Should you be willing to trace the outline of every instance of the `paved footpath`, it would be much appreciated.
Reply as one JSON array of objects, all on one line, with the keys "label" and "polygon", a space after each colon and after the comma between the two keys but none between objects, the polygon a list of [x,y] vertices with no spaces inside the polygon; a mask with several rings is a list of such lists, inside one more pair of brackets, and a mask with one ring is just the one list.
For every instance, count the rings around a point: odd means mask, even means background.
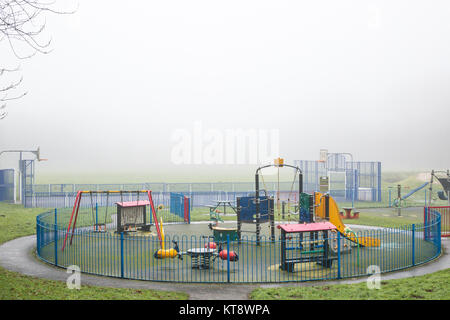
[{"label": "paved footpath", "polygon": [[[341,284],[356,283],[366,281],[366,277],[334,281],[306,282],[299,283],[247,285],[245,284],[184,284],[129,280],[107,277],[87,275],[82,274],[82,284],[107,287],[163,290],[170,291],[186,292],[192,300],[243,300],[247,299],[251,291],[258,287],[267,288],[292,286],[291,287],[320,285]],[[39,260],[34,254],[36,240],[36,236],[27,236],[7,242],[0,246],[0,266],[12,271],[35,277],[54,280],[66,281],[68,275],[65,269],[55,267],[47,264]],[[381,275],[382,280],[397,279],[422,275],[445,269],[450,268],[450,239],[442,239],[443,254],[439,259],[420,266],[401,271],[383,274]]]}]

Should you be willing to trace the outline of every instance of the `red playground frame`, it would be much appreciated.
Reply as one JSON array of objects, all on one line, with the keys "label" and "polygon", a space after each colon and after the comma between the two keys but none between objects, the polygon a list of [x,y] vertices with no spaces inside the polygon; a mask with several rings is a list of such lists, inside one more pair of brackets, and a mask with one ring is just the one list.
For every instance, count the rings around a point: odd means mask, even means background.
[{"label": "red playground frame", "polygon": [[146,193],[148,197],[148,201],[151,207],[153,218],[160,243],[162,247],[162,240],[161,231],[157,217],[155,208],[152,196],[152,190],[142,190],[140,191],[78,191],[76,197],[73,208],[69,223],[62,248],[62,251],[64,251],[69,234],[71,234],[70,241],[71,246],[77,221],[81,200],[83,194],[108,193],[114,193],[123,194],[140,192],[141,193]]}]

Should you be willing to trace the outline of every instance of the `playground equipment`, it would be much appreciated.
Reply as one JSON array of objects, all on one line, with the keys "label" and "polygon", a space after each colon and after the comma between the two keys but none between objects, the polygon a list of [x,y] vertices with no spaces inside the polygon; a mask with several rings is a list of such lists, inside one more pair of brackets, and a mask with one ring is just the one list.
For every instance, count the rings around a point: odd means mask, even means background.
[{"label": "playground equipment", "polygon": [[219,208],[222,207],[223,209],[223,214],[226,215],[226,208],[229,207],[234,213],[238,213],[236,208],[232,203],[232,201],[228,200],[215,200],[215,204],[205,206],[209,208],[210,217],[210,221],[217,225],[219,222],[223,222],[223,220],[220,216],[220,212]]},{"label": "playground equipment", "polygon": [[[211,261],[214,262],[218,258],[232,262],[238,262],[239,258],[238,254],[234,251],[229,251],[222,248],[222,242],[216,241],[215,237],[207,236],[202,236],[202,238],[212,239],[214,240],[205,244],[204,247],[188,249],[186,252],[179,253],[179,255],[186,255],[190,256],[191,260],[191,269],[210,269]],[[225,239],[225,243],[228,239]]]},{"label": "playground equipment", "polygon": [[[274,199],[267,196],[260,196],[256,198],[252,196],[248,197],[237,197],[237,225],[236,234],[238,239],[241,239],[242,233],[256,233],[256,241],[259,245],[261,234],[261,224],[269,222],[270,223],[269,227],[271,230],[270,240],[275,240],[274,229]],[[241,229],[243,224],[254,224],[257,229],[254,231]]]},{"label": "playground equipment", "polygon": [[239,257],[237,253],[233,251],[230,250],[228,254],[228,250],[223,249],[222,247],[222,243],[219,243],[219,246],[217,255],[214,259],[218,257],[223,260],[228,260],[228,255],[231,262],[237,262],[239,259]]},{"label": "playground equipment", "polygon": [[213,233],[214,240],[218,242],[222,242],[227,240],[227,237],[229,237],[230,241],[240,240],[240,236],[237,228],[229,228],[216,226],[212,226],[211,223],[209,226]]},{"label": "playground equipment", "polygon": [[150,201],[138,201],[118,202],[116,203],[117,207],[117,233],[126,232],[135,232],[139,229],[143,231],[150,231],[150,224],[147,224],[146,217],[146,209],[149,204],[150,206]]},{"label": "playground equipment", "polygon": [[[436,212],[440,209],[427,208],[425,224],[404,226],[399,228],[354,229],[354,233],[345,231],[351,239],[360,242],[361,237],[368,236],[382,240],[382,245],[375,248],[355,246],[346,238],[342,236],[335,225],[328,232],[328,246],[323,246],[327,238],[318,230],[316,238],[311,223],[300,224],[307,227],[301,239],[301,233],[286,234],[286,246],[285,255],[287,264],[284,271],[281,267],[281,229],[276,229],[277,242],[261,240],[261,246],[256,246],[254,237],[237,241],[227,241],[219,242],[202,238],[203,235],[207,236],[209,231],[207,223],[192,224],[188,226],[178,223],[169,224],[163,216],[164,249],[174,249],[171,254],[169,250],[167,256],[155,259],[154,254],[160,248],[158,237],[138,232],[127,235],[110,232],[110,220],[108,220],[108,232],[100,234],[92,232],[89,207],[80,208],[74,243],[61,252],[61,247],[66,231],[60,228],[62,222],[66,227],[72,212],[65,210],[48,210],[36,217],[36,252],[38,257],[47,263],[65,268],[75,265],[79,266],[81,272],[103,276],[138,280],[194,283],[269,283],[335,280],[368,276],[367,265],[379,265],[382,273],[408,268],[425,263],[440,256],[441,215]],[[289,266],[289,259],[312,257],[305,263],[293,261]],[[343,254],[343,244],[348,244],[347,249],[352,248],[351,252]],[[267,228],[263,228],[262,236],[268,236],[271,231]],[[324,251],[328,247],[327,258],[338,258],[328,263]],[[99,211],[101,219],[103,212],[99,201]],[[290,224],[283,222],[286,228],[299,223]],[[160,225],[161,211],[157,218]],[[233,250],[237,255],[229,253]]]},{"label": "playground equipment", "polygon": [[157,259],[173,258],[177,257],[181,260],[183,259],[179,249],[177,241],[173,240],[172,241],[174,245],[174,247],[169,249],[165,249],[165,236],[163,226],[163,221],[161,217],[160,222],[160,233],[161,243],[160,241],[161,248],[154,253],[154,257]]},{"label": "playground equipment", "polygon": [[[212,256],[214,262],[217,257],[223,260],[229,259],[229,261],[234,262],[239,260],[238,254],[233,251],[228,252],[227,250],[222,249],[222,242],[219,242],[219,246],[216,252],[217,244],[214,242],[210,242],[203,247],[205,248],[192,248],[187,250],[187,252],[181,252],[178,246],[178,241],[172,240],[174,247],[169,249],[164,249],[164,241],[165,237],[162,218],[161,218],[160,222],[161,236],[162,240],[160,249],[154,253],[154,257],[158,259],[173,258],[177,257],[181,260],[183,260],[183,255],[187,255],[191,257],[191,267],[194,269],[208,269],[210,266],[210,260]],[[229,240],[225,238],[225,241]],[[215,238],[214,236],[214,240],[217,241]]]},{"label": "playground equipment", "polygon": [[[94,220],[93,231],[96,232],[106,232],[107,221],[108,213],[108,207],[106,207],[106,212],[104,216],[104,223],[99,223],[98,204],[96,201],[94,210],[94,202],[92,192],[90,194],[91,212],[92,216],[93,214],[93,222]],[[109,201],[109,194],[107,194],[107,204]]]},{"label": "playground equipment", "polygon": [[[274,167],[278,169],[277,208],[280,204],[279,199],[279,169],[283,167],[289,167],[295,169],[295,172],[288,198],[288,212],[290,212],[289,208],[297,173],[298,173],[298,184],[299,188],[298,195],[299,200],[303,189],[302,188],[303,181],[302,176],[302,172],[298,167],[286,164],[282,158],[276,158],[272,164],[265,165],[257,168],[255,175],[255,196],[241,197],[237,197],[236,201],[237,205],[237,233],[239,240],[241,237],[241,232],[254,232],[252,231],[246,231],[242,230],[242,224],[253,224],[257,227],[254,233],[256,234],[256,244],[259,245],[261,237],[261,224],[269,222],[270,234],[270,240],[275,242],[274,209],[274,199],[268,196],[262,172],[264,168]],[[264,190],[260,190],[260,174],[264,185]],[[261,195],[261,191],[264,191],[265,195]]]},{"label": "playground equipment", "polygon": [[336,257],[332,257],[329,251],[329,237],[328,232],[337,229],[334,225],[329,222],[319,222],[315,223],[295,224],[287,224],[279,225],[278,228],[281,229],[281,260],[280,269],[290,272],[295,272],[295,265],[299,263],[314,262],[326,268],[331,268],[333,260],[337,259]]},{"label": "playground equipment", "polygon": [[358,219],[359,217],[359,212],[357,211],[351,211],[355,208],[351,207],[345,207],[341,208],[345,211],[345,216],[344,214],[340,212],[340,217],[343,219]]},{"label": "playground equipment", "polygon": [[[179,223],[183,219],[170,220],[173,214],[163,210],[159,197],[168,200],[168,194],[161,195],[147,190],[142,191],[145,195],[130,192],[122,194],[118,191],[97,193],[88,191],[80,192],[72,210],[51,210],[37,217],[37,255],[46,262],[66,268],[72,265],[80,266],[81,272],[127,279],[201,283],[259,283],[341,279],[367,275],[367,265],[379,265],[384,272],[407,268],[432,260],[440,254],[440,215],[433,210],[427,210],[426,223],[398,228],[362,228],[349,229],[342,221],[334,197],[327,193],[307,193],[295,191],[297,203],[293,202],[296,222],[281,221],[274,234],[269,222],[273,221],[276,195],[260,188],[257,182],[254,195],[240,197],[238,209],[242,214],[238,217],[256,224],[259,213],[259,224],[268,223],[270,228],[261,228],[259,243],[253,238],[239,237],[238,228],[225,228],[225,224],[208,228],[207,223],[196,223],[187,227]],[[155,233],[139,232],[144,226],[155,224],[158,238]],[[113,204],[108,212],[104,202],[105,198]],[[67,231],[60,228],[62,222],[65,230],[68,220],[69,224]],[[69,241],[73,236],[75,241],[69,248]],[[273,166],[281,166],[279,161]],[[168,213],[169,220],[163,213]],[[61,252],[62,245],[66,250]],[[299,170],[295,169],[296,177]],[[117,233],[119,225],[121,232]]]},{"label": "playground equipment", "polygon": [[399,183],[399,185],[397,185],[397,196],[394,200],[392,204],[392,206],[398,208],[399,216],[400,214],[400,208],[405,206],[405,200],[407,199],[415,193],[421,190],[426,187],[429,183],[430,182],[426,182],[418,187],[413,189],[405,195],[403,196],[401,195],[402,191],[401,192],[402,187]]},{"label": "playground equipment", "polygon": [[[153,216],[153,219],[161,246],[162,246],[162,239],[158,220],[156,216],[157,210],[156,210],[153,202],[152,193],[150,190],[144,190],[140,191],[78,191],[75,200],[62,248],[62,251],[64,251],[69,234],[70,234],[70,244],[71,246],[80,210],[80,206],[83,195],[89,194],[91,202],[91,211],[92,221],[88,224],[94,226],[93,231],[106,230],[106,219],[109,218],[108,214],[109,200],[112,195],[120,195],[120,202],[117,202],[117,211],[116,215],[117,219],[117,232],[120,233],[139,230],[146,231],[150,231],[150,224],[147,224],[146,217],[146,206],[150,204],[150,209]],[[106,206],[105,221],[102,225],[98,223],[98,207],[96,204],[95,210],[93,204],[93,195],[106,194]],[[133,194],[137,195],[137,201],[125,202],[123,200],[123,194]],[[139,194],[144,193],[148,199],[148,201],[139,201]]]},{"label": "playground equipment", "polygon": [[[450,190],[450,170],[443,171],[437,170],[432,170],[431,172],[431,176],[429,184],[430,185],[429,190],[429,197],[428,206],[432,206],[432,199],[433,201],[432,195],[433,189],[432,191],[433,179],[437,179],[441,185],[443,189],[443,190],[437,192],[439,199],[448,201],[448,205],[450,206],[450,196],[449,198]],[[439,176],[439,174],[445,174],[445,176]]]},{"label": "playground equipment", "polygon": [[328,194],[322,194],[318,192],[314,194],[315,201],[314,204],[314,209],[315,217],[327,220],[334,225],[339,232],[347,239],[361,246],[368,247],[376,247],[380,246],[380,240],[370,237],[357,237],[349,231],[351,231],[351,229],[345,226],[341,219],[338,207],[334,199]]}]

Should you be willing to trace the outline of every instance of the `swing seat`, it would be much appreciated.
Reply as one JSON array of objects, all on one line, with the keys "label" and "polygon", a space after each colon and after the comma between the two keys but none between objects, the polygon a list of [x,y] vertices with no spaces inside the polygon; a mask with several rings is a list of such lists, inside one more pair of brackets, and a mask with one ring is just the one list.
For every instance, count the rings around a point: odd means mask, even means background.
[{"label": "swing seat", "polygon": [[224,222],[223,220],[218,213],[210,213],[210,221],[219,222]]},{"label": "swing seat", "polygon": [[94,227],[93,232],[106,232],[106,224],[95,224]]},{"label": "swing seat", "polygon": [[438,191],[437,193],[440,200],[448,200],[448,197],[446,196],[444,191]]}]

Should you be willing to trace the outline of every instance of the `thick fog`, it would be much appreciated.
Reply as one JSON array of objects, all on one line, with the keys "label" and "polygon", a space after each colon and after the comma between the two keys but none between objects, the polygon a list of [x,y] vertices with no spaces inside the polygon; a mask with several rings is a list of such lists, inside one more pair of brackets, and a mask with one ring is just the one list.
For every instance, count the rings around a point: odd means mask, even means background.
[{"label": "thick fog", "polygon": [[[209,0],[133,1],[80,0],[76,14],[47,17],[45,34],[52,39],[52,52],[21,61],[13,60],[8,42],[0,41],[0,61],[13,65],[19,64],[24,79],[20,89],[29,92],[24,98],[8,103],[8,116],[0,122],[0,149],[35,149],[38,145],[47,161],[37,164],[37,175],[117,174],[123,172],[145,180],[199,180],[203,174],[214,181],[246,176],[251,179],[258,163],[278,154],[289,162],[298,159],[318,160],[321,147],[333,152],[349,152],[358,161],[382,161],[383,170],[444,169],[450,167],[450,150],[448,146],[450,105],[450,4],[446,1],[284,1],[213,1]],[[1,155],[0,167],[17,166],[18,155]],[[226,144],[233,136],[248,142],[244,148]],[[264,155],[253,156],[262,149]]]}]

